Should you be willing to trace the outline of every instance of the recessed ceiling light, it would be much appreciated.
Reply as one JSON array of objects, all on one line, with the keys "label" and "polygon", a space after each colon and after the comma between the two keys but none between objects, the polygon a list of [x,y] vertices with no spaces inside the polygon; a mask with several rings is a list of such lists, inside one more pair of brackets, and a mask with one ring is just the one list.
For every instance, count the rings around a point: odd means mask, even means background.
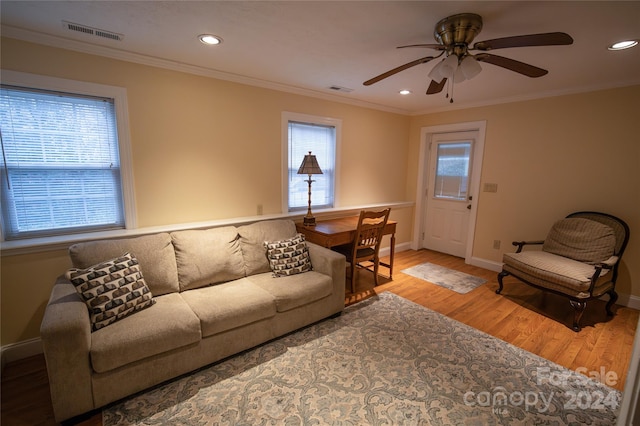
[{"label": "recessed ceiling light", "polygon": [[637,40],[626,40],[624,41],[617,42],[608,47],[609,50],[622,50],[630,48],[635,46],[639,44]]},{"label": "recessed ceiling light", "polygon": [[203,34],[198,36],[199,40],[203,43],[209,45],[217,45],[221,43],[222,43],[222,38],[214,35],[208,34]]},{"label": "recessed ceiling light", "polygon": [[406,89],[404,89],[399,91],[399,94],[403,95],[407,95],[411,94],[411,91]]}]

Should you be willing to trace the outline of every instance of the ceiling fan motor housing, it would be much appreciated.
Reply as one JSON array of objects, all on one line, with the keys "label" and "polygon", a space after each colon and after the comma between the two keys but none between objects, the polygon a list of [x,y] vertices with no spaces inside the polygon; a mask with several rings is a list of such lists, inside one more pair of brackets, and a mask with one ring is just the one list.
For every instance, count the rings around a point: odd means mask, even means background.
[{"label": "ceiling fan motor housing", "polygon": [[459,57],[464,56],[467,52],[468,46],[480,32],[483,24],[481,16],[471,13],[463,13],[450,16],[441,20],[435,25],[434,36],[437,42],[445,46],[448,54],[454,53]]}]

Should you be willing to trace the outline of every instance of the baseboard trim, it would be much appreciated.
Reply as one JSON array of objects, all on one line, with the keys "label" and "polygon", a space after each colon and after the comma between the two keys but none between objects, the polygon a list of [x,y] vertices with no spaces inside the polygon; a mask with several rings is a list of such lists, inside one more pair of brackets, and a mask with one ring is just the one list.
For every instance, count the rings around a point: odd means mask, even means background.
[{"label": "baseboard trim", "polygon": [[[395,253],[401,252],[402,251],[406,251],[411,249],[411,245],[410,241],[405,243],[397,244],[395,246]],[[390,254],[390,247],[386,247],[384,248],[380,248],[380,253],[379,251],[380,256],[389,256]]]},{"label": "baseboard trim", "polygon": [[500,272],[502,269],[502,262],[497,262],[484,259],[475,257],[471,257],[469,264],[496,272]]},{"label": "baseboard trim", "polygon": [[[640,297],[632,295],[626,294],[620,294],[619,292],[619,297],[615,304],[617,304],[628,307],[633,309],[640,310]],[[605,296],[607,301],[609,296]]]},{"label": "baseboard trim", "polygon": [[4,369],[5,364],[43,353],[42,342],[39,337],[11,344],[4,345],[0,349],[0,360],[1,368]]}]

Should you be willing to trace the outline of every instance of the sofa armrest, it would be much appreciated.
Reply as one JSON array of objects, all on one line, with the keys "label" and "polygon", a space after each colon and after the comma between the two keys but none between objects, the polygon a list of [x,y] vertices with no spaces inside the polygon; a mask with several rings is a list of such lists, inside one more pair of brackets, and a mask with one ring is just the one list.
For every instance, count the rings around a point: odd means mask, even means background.
[{"label": "sofa armrest", "polygon": [[91,330],[88,308],[76,291],[74,286],[64,277],[59,277],[53,288],[49,301],[46,307],[40,329],[41,336],[48,374],[55,419],[59,422],[94,409],[92,390],[92,370],[90,362]]},{"label": "sofa armrest", "polygon": [[313,268],[316,272],[322,273],[331,277],[333,284],[333,294],[336,300],[336,305],[341,312],[344,307],[345,301],[346,267],[346,259],[343,255],[321,246],[307,241],[311,261]]}]

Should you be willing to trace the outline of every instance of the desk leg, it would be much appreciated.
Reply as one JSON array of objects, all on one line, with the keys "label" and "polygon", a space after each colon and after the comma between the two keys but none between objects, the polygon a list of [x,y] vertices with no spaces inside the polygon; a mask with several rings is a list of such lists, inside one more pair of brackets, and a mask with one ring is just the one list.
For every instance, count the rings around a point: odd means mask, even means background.
[{"label": "desk leg", "polygon": [[395,248],[395,233],[391,235],[390,247],[389,278],[392,279],[393,271],[394,260]]},{"label": "desk leg", "polygon": [[381,264],[389,269],[389,274],[388,278],[392,280],[393,270],[394,261],[395,249],[395,233],[391,234],[390,247],[390,260],[388,264],[386,263],[380,262],[380,266]]}]

